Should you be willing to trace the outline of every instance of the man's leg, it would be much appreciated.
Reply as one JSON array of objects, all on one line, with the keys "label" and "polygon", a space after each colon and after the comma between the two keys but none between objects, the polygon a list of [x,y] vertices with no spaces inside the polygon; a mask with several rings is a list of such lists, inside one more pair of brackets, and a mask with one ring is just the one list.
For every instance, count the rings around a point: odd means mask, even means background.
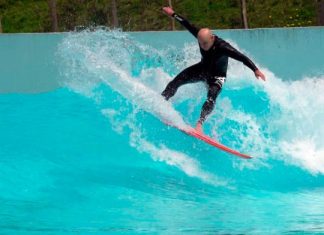
[{"label": "man's leg", "polygon": [[174,96],[176,92],[179,87],[185,84],[196,82],[205,80],[202,74],[202,64],[198,63],[187,68],[180,73],[167,85],[165,89],[162,93],[162,97],[163,95],[167,101],[168,100],[173,96]]},{"label": "man's leg", "polygon": [[211,113],[214,108],[217,96],[218,96],[221,90],[221,87],[217,84],[209,84],[208,86],[208,90],[207,99],[203,105],[200,117],[197,123],[196,129],[201,132],[202,132],[202,125],[205,120],[206,120],[207,116]]}]

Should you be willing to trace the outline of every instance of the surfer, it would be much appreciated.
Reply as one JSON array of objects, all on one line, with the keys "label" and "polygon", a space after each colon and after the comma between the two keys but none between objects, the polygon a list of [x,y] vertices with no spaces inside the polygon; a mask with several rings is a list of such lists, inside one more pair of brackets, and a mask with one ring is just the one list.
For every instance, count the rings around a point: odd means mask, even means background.
[{"label": "surfer", "polygon": [[164,14],[174,18],[188,30],[192,34],[197,38],[199,45],[202,58],[200,62],[185,69],[176,76],[166,87],[162,94],[168,101],[176,92],[179,87],[185,84],[197,82],[203,82],[207,85],[208,89],[207,99],[203,105],[199,119],[196,125],[196,130],[202,133],[202,125],[203,123],[214,108],[217,96],[219,95],[226,78],[228,63],[228,56],[242,62],[253,71],[257,79],[261,78],[264,82],[266,79],[264,75],[249,58],[244,55],[234,48],[228,43],[214,34],[212,32],[209,28],[198,28],[189,23],[185,18],[175,13],[171,7],[163,7]]}]

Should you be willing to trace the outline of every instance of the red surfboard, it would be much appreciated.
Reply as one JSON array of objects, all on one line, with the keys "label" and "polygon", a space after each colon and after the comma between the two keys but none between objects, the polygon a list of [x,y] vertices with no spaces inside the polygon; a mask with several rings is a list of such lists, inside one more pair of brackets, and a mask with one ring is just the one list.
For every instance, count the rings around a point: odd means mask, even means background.
[{"label": "red surfboard", "polygon": [[180,130],[188,135],[192,136],[205,142],[221,150],[232,154],[239,157],[246,159],[251,159],[252,157],[248,155],[244,154],[243,154],[224,145],[220,143],[208,136],[204,134],[189,126],[185,128],[180,128],[176,126],[172,126]]}]

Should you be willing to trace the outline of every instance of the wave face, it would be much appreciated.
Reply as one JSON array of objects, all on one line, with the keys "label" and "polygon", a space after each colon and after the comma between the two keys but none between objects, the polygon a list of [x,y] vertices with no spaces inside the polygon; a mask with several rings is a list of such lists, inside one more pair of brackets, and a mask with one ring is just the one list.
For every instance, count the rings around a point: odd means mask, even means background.
[{"label": "wave face", "polygon": [[[61,89],[32,95],[10,94],[0,96],[2,115],[0,116],[3,147],[0,151],[1,158],[0,185],[1,191],[0,230],[14,233],[18,231],[65,233],[75,231],[79,232],[174,233],[190,232],[200,234],[224,234],[247,233],[252,234],[300,232],[312,233],[324,231],[324,200],[322,196],[324,188],[324,96],[324,75],[302,77],[288,80],[256,62],[267,78],[266,82],[256,80],[252,72],[239,62],[230,60],[228,78],[218,99],[215,109],[206,122],[204,131],[222,143],[235,149],[255,157],[251,160],[243,160],[218,150],[163,124],[167,122],[179,126],[194,125],[199,116],[201,107],[206,98],[206,90],[203,84],[192,84],[181,87],[169,103],[159,95],[167,84],[179,71],[201,60],[196,42],[186,42],[161,46],[143,42],[126,33],[101,29],[67,34],[58,44],[55,59]],[[254,54],[244,48],[240,48],[235,40],[227,39],[237,48],[254,59]]]}]

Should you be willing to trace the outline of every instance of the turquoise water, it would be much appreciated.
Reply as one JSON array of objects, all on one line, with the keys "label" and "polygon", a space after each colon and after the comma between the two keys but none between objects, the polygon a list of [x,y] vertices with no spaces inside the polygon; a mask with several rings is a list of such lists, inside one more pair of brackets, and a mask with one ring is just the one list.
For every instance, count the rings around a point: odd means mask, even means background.
[{"label": "turquoise water", "polygon": [[[323,49],[323,29],[239,31],[220,31],[221,36],[254,59],[269,79],[266,83],[256,80],[251,72],[238,62],[230,61],[228,80],[217,102],[217,107],[206,123],[205,132],[232,148],[254,156],[253,160],[243,160],[224,153],[163,124],[160,120],[172,121],[180,125],[184,123],[195,124],[206,95],[204,84],[188,85],[180,89],[170,103],[163,100],[159,95],[169,81],[181,70],[199,60],[198,46],[187,33],[132,33],[98,30],[58,35],[6,35],[1,38],[3,54],[0,58],[2,73],[0,80],[0,234],[63,234],[67,233],[90,234],[138,233],[157,234],[324,234],[324,125],[324,101],[322,93],[324,88]],[[291,58],[290,64],[285,58]]]}]

